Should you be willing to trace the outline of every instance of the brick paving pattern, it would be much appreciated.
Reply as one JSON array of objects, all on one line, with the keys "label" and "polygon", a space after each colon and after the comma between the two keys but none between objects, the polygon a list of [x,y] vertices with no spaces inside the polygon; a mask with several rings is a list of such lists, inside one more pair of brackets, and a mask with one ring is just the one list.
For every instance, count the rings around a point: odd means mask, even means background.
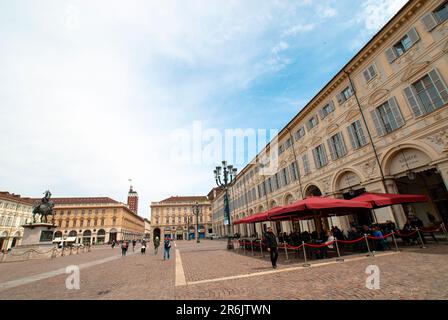
[{"label": "brick paving pattern", "polygon": [[[161,250],[155,257],[150,244],[146,256],[138,253],[82,269],[80,290],[67,290],[65,287],[66,273],[46,279],[8,289],[0,290],[0,299],[195,299],[260,299],[264,300],[287,299],[448,299],[447,257],[448,253],[448,245],[430,246],[426,249],[408,248],[400,253],[324,265],[285,272],[286,268],[301,266],[301,263],[282,263],[277,272],[249,277],[202,283],[190,284],[195,281],[250,274],[272,270],[269,259],[242,255],[227,251],[225,241],[207,241],[203,240],[199,245],[192,241],[177,241],[177,248],[172,247],[172,258],[163,262]],[[79,264],[120,255],[120,250],[103,248],[81,255],[64,257],[48,260],[4,263],[0,265],[0,284],[6,282],[58,269],[73,264]],[[365,270],[368,265],[377,265],[380,269],[381,290],[371,290],[364,287],[367,276]],[[184,286],[175,286],[175,249],[179,249],[186,280],[191,283]]]}]

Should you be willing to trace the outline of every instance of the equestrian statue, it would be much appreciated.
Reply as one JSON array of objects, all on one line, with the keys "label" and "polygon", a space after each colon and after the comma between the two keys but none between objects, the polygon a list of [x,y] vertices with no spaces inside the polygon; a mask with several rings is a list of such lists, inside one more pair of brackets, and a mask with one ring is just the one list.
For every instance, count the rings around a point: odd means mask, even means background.
[{"label": "equestrian statue", "polygon": [[33,223],[37,222],[36,221],[36,215],[40,215],[40,222],[43,222],[48,223],[47,215],[51,215],[53,217],[52,221],[54,221],[54,213],[53,211],[54,203],[50,201],[51,195],[53,195],[51,193],[48,189],[44,194],[44,196],[39,203],[36,204],[33,208]]}]

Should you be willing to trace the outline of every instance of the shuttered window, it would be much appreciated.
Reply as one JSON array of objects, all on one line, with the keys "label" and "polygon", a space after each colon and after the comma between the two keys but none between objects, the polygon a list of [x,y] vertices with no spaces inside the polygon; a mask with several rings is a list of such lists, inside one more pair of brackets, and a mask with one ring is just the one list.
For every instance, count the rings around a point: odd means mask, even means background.
[{"label": "shuttered window", "polygon": [[314,116],[307,121],[307,129],[310,130],[316,126],[318,125],[319,121],[316,115]]},{"label": "shuttered window", "polygon": [[290,166],[290,176],[293,181],[296,181],[298,178],[298,170],[296,162],[292,162]]},{"label": "shuttered window", "polygon": [[328,163],[327,161],[327,157],[325,148],[324,144],[321,144],[313,150],[313,154],[316,168],[318,169],[324,166]]},{"label": "shuttered window", "polygon": [[357,149],[367,144],[367,141],[364,134],[363,129],[359,120],[358,120],[354,122],[349,126],[347,128],[349,135],[351,144],[353,149]]},{"label": "shuttered window", "polygon": [[282,186],[280,178],[278,173],[276,173],[274,177],[275,179],[275,183],[277,188],[275,189],[280,189]]},{"label": "shuttered window", "polygon": [[378,135],[381,136],[391,132],[399,128],[404,125],[404,121],[397,103],[394,97],[383,104],[371,112],[372,118],[374,122]]},{"label": "shuttered window", "polygon": [[437,69],[433,69],[426,75],[408,87],[404,89],[404,92],[411,109],[416,117],[429,113],[445,105],[448,101],[448,90],[445,82]]},{"label": "shuttered window", "polygon": [[298,129],[295,134],[295,139],[296,141],[303,137],[305,135],[305,131],[304,127],[302,127]]},{"label": "shuttered window", "polygon": [[420,38],[418,32],[417,32],[415,27],[413,27],[394,45],[386,50],[386,56],[390,64],[394,61],[399,57],[405,53],[416,43],[420,40]]},{"label": "shuttered window", "polygon": [[336,160],[346,155],[347,151],[346,150],[345,144],[343,136],[341,132],[340,132],[330,137],[331,138],[327,141],[330,152],[330,153],[332,160]]},{"label": "shuttered window", "polygon": [[283,153],[285,148],[284,149],[284,145],[280,145],[278,148],[278,153],[279,155]]},{"label": "shuttered window", "polygon": [[291,138],[288,138],[285,143],[285,149],[288,149],[292,144]]},{"label": "shuttered window", "polygon": [[350,85],[346,87],[345,87],[343,91],[336,95],[337,100],[339,104],[341,104],[348,100],[350,97],[354,95],[354,88]]},{"label": "shuttered window", "polygon": [[281,172],[282,173],[281,178],[282,176],[282,182],[283,186],[284,186],[288,185],[290,181],[289,180],[288,170],[285,168],[283,168]]},{"label": "shuttered window", "polygon": [[376,77],[377,73],[376,67],[375,64],[373,64],[368,67],[368,68],[363,71],[363,75],[365,79],[366,83],[370,81],[371,80]]},{"label": "shuttered window", "polygon": [[447,20],[448,20],[448,1],[442,5],[432,12],[429,13],[424,16],[423,15],[422,21],[427,31],[431,31],[437,26]]},{"label": "shuttered window", "polygon": [[309,162],[308,156],[309,155],[305,154],[302,156],[302,160],[304,169],[304,173],[305,175],[310,173],[311,172]]},{"label": "shuttered window", "polygon": [[319,112],[319,114],[322,120],[324,119],[331,113],[335,110],[333,101],[331,101],[325,105]]}]

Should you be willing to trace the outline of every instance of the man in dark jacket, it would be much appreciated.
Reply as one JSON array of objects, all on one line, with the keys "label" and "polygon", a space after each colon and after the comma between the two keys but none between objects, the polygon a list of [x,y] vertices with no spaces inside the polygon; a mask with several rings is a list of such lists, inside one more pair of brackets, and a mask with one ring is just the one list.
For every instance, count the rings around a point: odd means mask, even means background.
[{"label": "man in dark jacket", "polygon": [[265,239],[266,245],[270,254],[272,265],[274,269],[278,267],[276,265],[278,257],[278,249],[277,240],[275,235],[273,232],[271,227],[268,227],[267,231],[265,234]]}]

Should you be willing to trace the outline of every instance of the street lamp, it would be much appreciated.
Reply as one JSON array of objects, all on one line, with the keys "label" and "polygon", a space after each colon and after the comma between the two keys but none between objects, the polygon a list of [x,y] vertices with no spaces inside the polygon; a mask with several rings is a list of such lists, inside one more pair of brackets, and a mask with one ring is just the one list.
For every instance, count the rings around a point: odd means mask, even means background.
[{"label": "street lamp", "polygon": [[[233,249],[233,245],[231,241],[231,237],[230,232],[231,232],[230,209],[228,195],[228,188],[236,179],[237,172],[237,168],[234,168],[233,165],[227,165],[227,161],[222,161],[222,167],[218,165],[214,171],[215,176],[215,180],[218,187],[225,189],[224,200],[224,224],[227,225],[227,232],[228,238],[227,249]],[[222,180],[220,179],[222,174]]]},{"label": "street lamp", "polygon": [[200,207],[198,203],[197,201],[193,207],[193,212],[196,216],[196,225],[197,241],[195,242],[200,243],[199,234],[199,219]]},{"label": "street lamp", "polygon": [[190,222],[192,222],[191,220],[191,216],[187,216],[187,235],[188,241],[192,240],[190,238]]}]

